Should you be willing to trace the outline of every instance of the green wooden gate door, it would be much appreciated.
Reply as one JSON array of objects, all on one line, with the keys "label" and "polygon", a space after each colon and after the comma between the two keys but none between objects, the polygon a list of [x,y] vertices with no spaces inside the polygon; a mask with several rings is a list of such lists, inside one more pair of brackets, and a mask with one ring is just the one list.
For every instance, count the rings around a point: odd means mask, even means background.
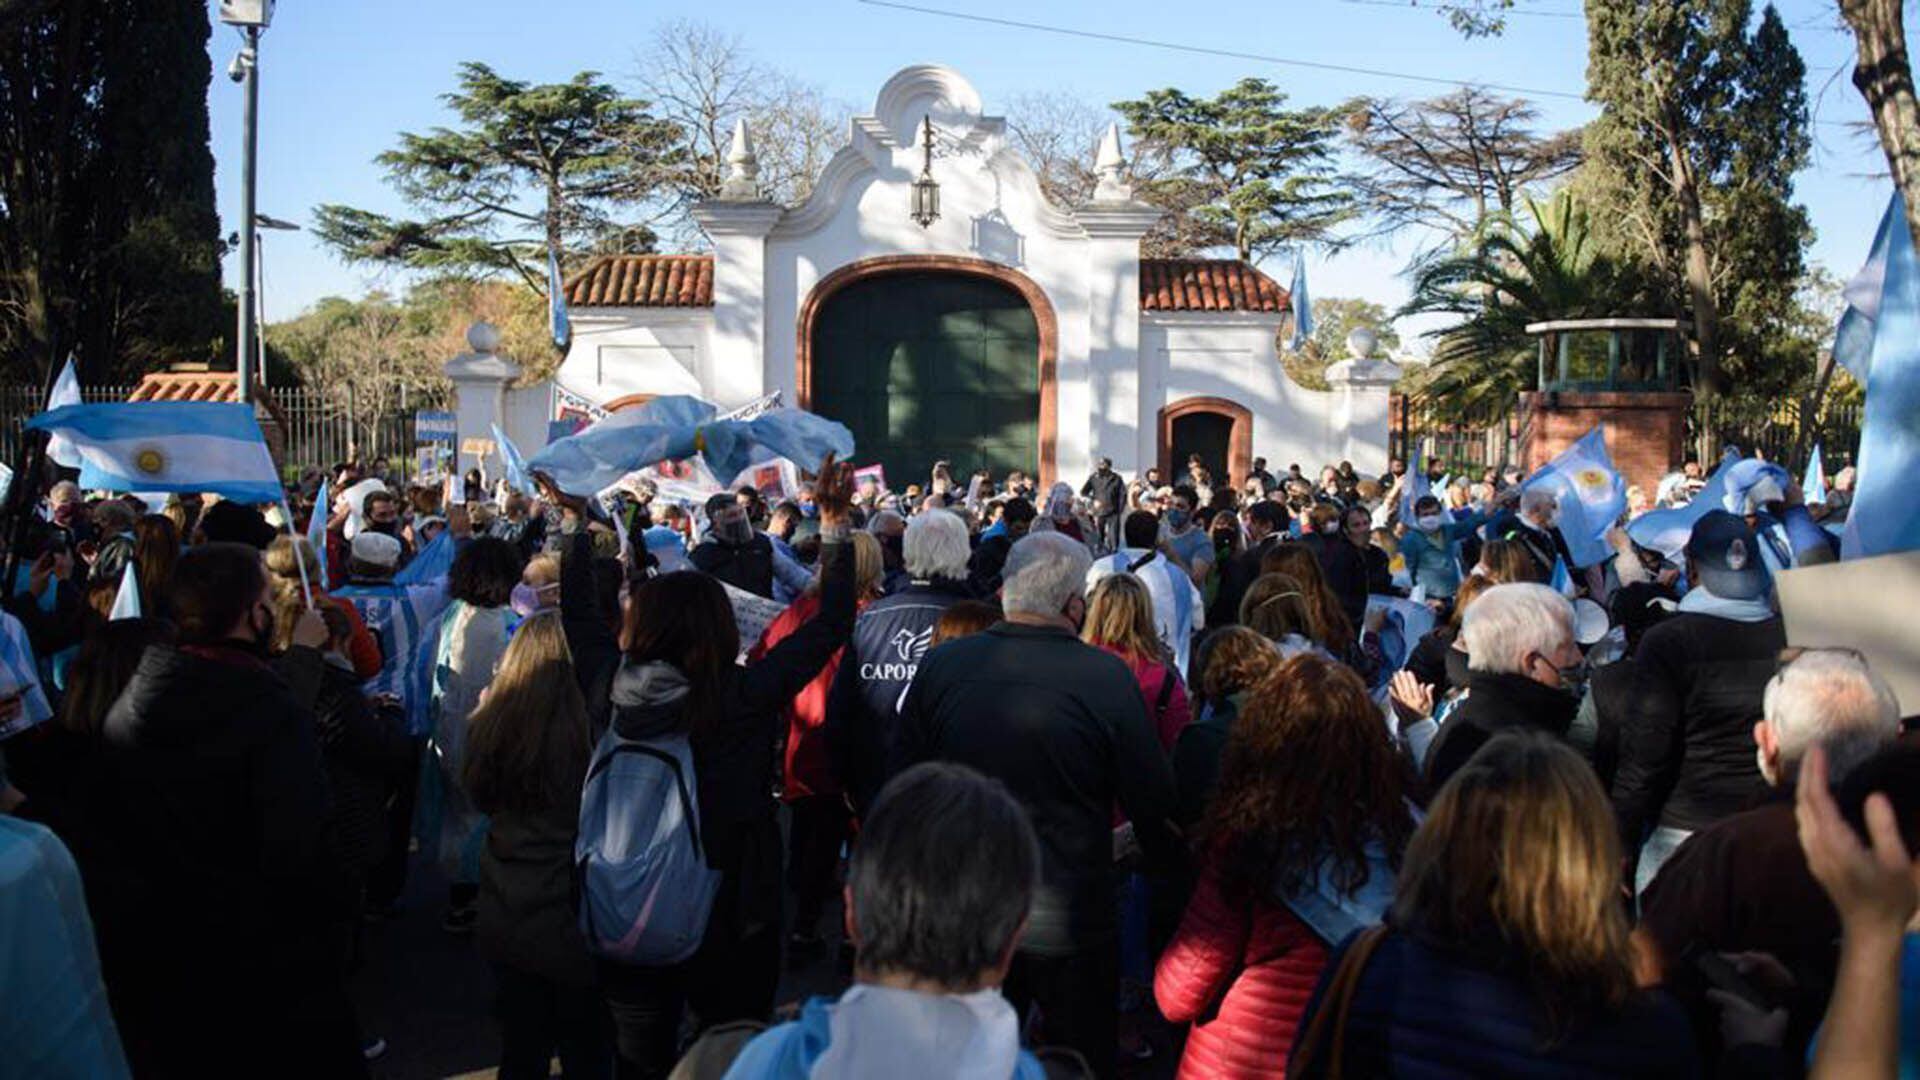
[{"label": "green wooden gate door", "polygon": [[1039,393],[1037,320],[1025,299],[1014,289],[993,279],[959,273],[913,272],[872,276],[852,283],[829,297],[816,319],[811,346],[811,410],[849,426],[856,439],[856,463],[882,463],[893,488],[926,481],[935,460],[947,459],[961,485],[973,468],[986,467],[998,478],[1014,467],[1033,473],[1038,464]]}]

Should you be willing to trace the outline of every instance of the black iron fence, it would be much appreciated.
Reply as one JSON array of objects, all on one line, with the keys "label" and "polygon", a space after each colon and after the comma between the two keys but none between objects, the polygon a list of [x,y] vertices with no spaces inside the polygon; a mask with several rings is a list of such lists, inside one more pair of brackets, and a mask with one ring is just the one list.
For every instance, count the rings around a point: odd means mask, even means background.
[{"label": "black iron fence", "polygon": [[[1856,460],[1863,408],[1856,402],[1829,402],[1809,425],[1802,421],[1803,403],[1799,400],[1750,401],[1723,399],[1695,404],[1688,416],[1688,444],[1682,452],[1691,456],[1707,432],[1716,447],[1736,446],[1745,454],[1756,453],[1784,465],[1798,475],[1816,445],[1821,447],[1824,468],[1829,475]],[[1395,396],[1392,401],[1389,453],[1405,461],[1440,460],[1452,473],[1478,475],[1483,469],[1518,462],[1527,419],[1512,409],[1461,418],[1448,417],[1418,396]]]},{"label": "black iron fence", "polygon": [[[412,475],[417,444],[413,409],[444,408],[443,396],[423,396],[404,411],[352,414],[347,404],[326,391],[298,387],[266,389],[262,396],[271,419],[265,432],[285,475],[292,479],[308,468],[320,468],[355,457],[364,462],[385,461],[404,475]],[[18,458],[25,422],[44,408],[45,391],[37,387],[0,387],[0,462],[12,463]],[[134,388],[129,386],[93,386],[82,388],[82,399],[88,403],[125,401]]]}]

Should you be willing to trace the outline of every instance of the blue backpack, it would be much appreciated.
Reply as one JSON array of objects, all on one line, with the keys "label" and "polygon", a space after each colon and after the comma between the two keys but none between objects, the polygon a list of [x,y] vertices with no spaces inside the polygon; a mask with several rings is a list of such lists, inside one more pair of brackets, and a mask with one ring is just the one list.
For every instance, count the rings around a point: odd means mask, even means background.
[{"label": "blue backpack", "polygon": [[580,900],[579,925],[591,953],[628,964],[658,967],[683,961],[697,951],[705,932],[721,875],[708,866],[701,841],[697,788],[689,742],[684,735],[636,741],[625,740],[609,729],[596,748],[584,786],[575,851],[576,878]]}]

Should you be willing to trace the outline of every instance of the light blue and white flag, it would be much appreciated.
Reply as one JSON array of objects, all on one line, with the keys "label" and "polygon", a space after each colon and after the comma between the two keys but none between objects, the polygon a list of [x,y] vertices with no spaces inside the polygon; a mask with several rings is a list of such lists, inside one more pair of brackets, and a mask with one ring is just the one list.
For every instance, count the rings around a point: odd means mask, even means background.
[{"label": "light blue and white flag", "polygon": [[526,468],[526,464],[517,446],[496,423],[491,428],[494,441],[501,455],[507,483],[516,490],[528,496],[537,495],[537,490]]},{"label": "light blue and white flag", "polygon": [[401,586],[427,585],[442,581],[448,576],[456,551],[449,529],[444,528],[431,541],[419,550],[411,561],[394,575],[393,582]]},{"label": "light blue and white flag", "polygon": [[1783,492],[1790,481],[1789,473],[1779,464],[1740,456],[1738,448],[1728,447],[1720,464],[1691,501],[1682,506],[1648,511],[1628,523],[1627,534],[1635,544],[1674,559],[1683,551],[1695,522],[1711,510],[1718,509],[1741,515],[1745,513],[1748,493],[1763,482],[1775,485]]},{"label": "light blue and white flag", "polygon": [[110,622],[126,619],[136,619],[142,617],[142,609],[135,561],[129,560],[124,569],[122,579],[108,617]]},{"label": "light blue and white flag", "polygon": [[1570,599],[1576,596],[1577,588],[1564,558],[1556,553],[1555,562],[1549,584],[1551,588]]},{"label": "light blue and white flag", "polygon": [[782,457],[811,468],[831,450],[841,462],[853,457],[854,441],[851,432],[841,424],[799,409],[779,407],[748,420],[721,419],[715,405],[690,396],[672,395],[614,413],[571,436],[554,441],[524,463],[527,474],[546,473],[563,492],[590,495],[607,489],[631,472],[661,462],[700,457],[715,478],[730,482],[751,466]]},{"label": "light blue and white flag", "polygon": [[564,294],[564,287],[554,250],[550,246],[547,251],[549,266],[549,278],[548,282],[550,334],[556,347],[564,350],[569,347],[571,338],[570,322]]},{"label": "light blue and white flag", "polygon": [[318,586],[324,590],[330,587],[327,559],[327,523],[331,513],[331,501],[328,481],[323,475],[306,530],[306,539],[314,554],[318,573]]},{"label": "light blue and white flag", "polygon": [[81,456],[80,488],[125,492],[210,493],[244,504],[277,503],[285,494],[250,404],[202,402],[140,402],[69,405],[32,417],[25,426],[65,436]]},{"label": "light blue and white flag", "polygon": [[1826,477],[1823,466],[1821,446],[1816,442],[1808,463],[1802,488],[1805,501],[1810,504],[1825,504],[1828,498],[1826,483]]},{"label": "light blue and white flag", "polygon": [[1897,191],[1891,197],[1880,221],[1866,263],[1842,290],[1847,305],[1838,322],[1832,351],[1835,361],[1845,367],[1864,387],[1871,368],[1876,323],[1880,313],[1890,250],[1895,240],[1895,223],[1905,224],[1903,203]]},{"label": "light blue and white flag", "polygon": [[1304,250],[1297,253],[1292,282],[1289,290],[1293,319],[1293,332],[1288,344],[1289,351],[1301,352],[1312,336],[1314,325],[1310,307],[1305,266]]},{"label": "light blue and white flag", "polygon": [[[81,404],[83,400],[73,358],[69,356],[50,390],[45,411],[51,411],[64,406]],[[56,463],[67,468],[80,468],[82,464],[80,453],[65,436],[56,433],[50,436],[47,448],[47,456]]]},{"label": "light blue and white flag", "polygon": [[1920,499],[1915,499],[1915,480],[1920,477],[1920,262],[1897,197],[1890,208],[1884,281],[1874,329],[1869,368],[1864,379],[1866,394],[1854,497],[1843,534],[1842,558],[1858,558],[1920,549]]},{"label": "light blue and white flag", "polygon": [[1558,528],[1577,567],[1599,565],[1614,553],[1605,538],[1609,529],[1615,525],[1626,509],[1625,483],[1612,462],[1605,444],[1603,428],[1597,426],[1522,483],[1523,489],[1543,487],[1555,492],[1559,515]]}]

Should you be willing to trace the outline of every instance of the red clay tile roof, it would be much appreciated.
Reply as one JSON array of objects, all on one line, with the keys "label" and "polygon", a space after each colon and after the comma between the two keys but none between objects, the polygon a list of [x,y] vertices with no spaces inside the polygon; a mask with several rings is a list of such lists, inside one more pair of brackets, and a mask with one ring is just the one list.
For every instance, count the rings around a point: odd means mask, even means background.
[{"label": "red clay tile roof", "polygon": [[[622,255],[598,257],[565,283],[567,302],[575,307],[710,307],[713,303],[713,258],[707,255]],[[1288,310],[1289,295],[1276,281],[1241,260],[1143,259],[1140,264],[1140,305],[1144,311],[1243,311],[1282,313]]]},{"label": "red clay tile roof", "polygon": [[147,373],[128,396],[128,401],[234,402],[238,400],[236,375],[232,372],[206,371],[170,372]]},{"label": "red clay tile roof", "polygon": [[713,257],[708,255],[616,255],[598,257],[564,284],[568,305],[582,307],[710,307],[713,303]]},{"label": "red clay tile roof", "polygon": [[1162,259],[1142,259],[1140,265],[1140,304],[1142,311],[1245,311],[1279,313],[1288,310],[1290,296],[1277,282],[1242,260]]}]

